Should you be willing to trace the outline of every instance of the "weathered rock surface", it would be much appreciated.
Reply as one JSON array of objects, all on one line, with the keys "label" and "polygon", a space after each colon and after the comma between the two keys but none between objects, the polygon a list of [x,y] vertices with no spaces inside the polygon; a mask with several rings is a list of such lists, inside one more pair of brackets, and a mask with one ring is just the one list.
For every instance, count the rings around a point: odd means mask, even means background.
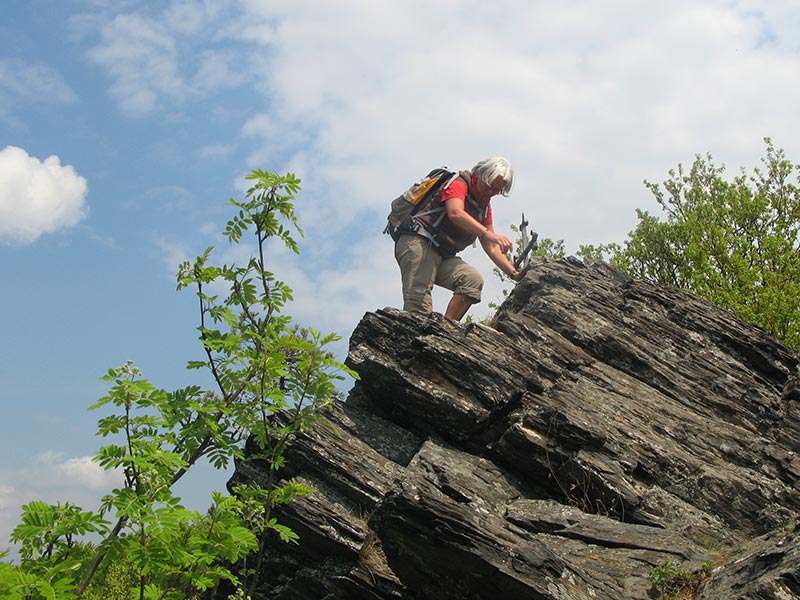
[{"label": "weathered rock surface", "polygon": [[[694,597],[698,600],[737,598],[772,600],[800,599],[800,552],[796,525],[800,506],[800,388],[797,355],[756,328],[689,294],[631,279],[610,267],[567,260],[538,262],[501,307],[491,326],[452,323],[437,315],[421,317],[388,308],[366,314],[352,335],[348,362],[361,376],[346,402],[333,405],[326,423],[297,439],[290,449],[285,477],[296,476],[318,491],[287,506],[280,518],[301,536],[300,546],[277,545],[265,564],[263,597],[291,600],[553,599],[558,600],[659,598],[649,571],[668,562],[688,572],[709,571]],[[239,464],[232,483],[262,478],[256,463]]]}]

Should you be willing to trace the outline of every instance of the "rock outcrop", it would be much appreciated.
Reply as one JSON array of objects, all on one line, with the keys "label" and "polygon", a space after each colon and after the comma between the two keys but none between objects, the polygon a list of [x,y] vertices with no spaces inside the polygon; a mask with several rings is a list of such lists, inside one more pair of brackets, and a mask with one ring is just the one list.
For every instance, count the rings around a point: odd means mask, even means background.
[{"label": "rock outcrop", "polygon": [[[800,599],[800,554],[797,518],[800,511],[800,384],[797,354],[726,311],[684,292],[634,280],[606,265],[541,259],[515,288],[490,325],[453,323],[438,315],[421,317],[389,308],[366,314],[351,337],[348,364],[361,375],[346,401],[334,404],[325,421],[296,440],[289,451],[285,477],[295,476],[317,490],[285,507],[280,519],[301,536],[300,545],[276,544],[263,569],[264,598],[288,600],[479,599],[605,600],[659,598],[654,574],[670,566],[682,573],[703,573],[695,599]],[[239,463],[231,483],[263,478],[256,462]]]}]

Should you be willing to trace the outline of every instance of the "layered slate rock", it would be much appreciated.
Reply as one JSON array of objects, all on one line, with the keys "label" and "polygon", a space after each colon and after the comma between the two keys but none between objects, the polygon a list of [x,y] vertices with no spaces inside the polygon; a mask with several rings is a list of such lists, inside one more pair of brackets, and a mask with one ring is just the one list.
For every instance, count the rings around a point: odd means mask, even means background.
[{"label": "layered slate rock", "polygon": [[[489,325],[454,323],[435,314],[425,318],[389,308],[366,314],[351,337],[348,364],[361,375],[346,401],[334,405],[318,427],[294,440],[283,477],[296,477],[318,491],[285,507],[280,518],[302,537],[298,547],[276,544],[264,564],[262,597],[284,599],[582,599],[658,598],[650,570],[669,563],[687,572],[707,573],[694,598],[701,600],[728,598],[800,599],[800,555],[796,525],[800,507],[800,385],[797,354],[730,313],[686,293],[632,279],[603,264],[588,266],[574,259],[540,260],[517,286]],[[263,478],[256,463],[241,463],[231,483]]]}]

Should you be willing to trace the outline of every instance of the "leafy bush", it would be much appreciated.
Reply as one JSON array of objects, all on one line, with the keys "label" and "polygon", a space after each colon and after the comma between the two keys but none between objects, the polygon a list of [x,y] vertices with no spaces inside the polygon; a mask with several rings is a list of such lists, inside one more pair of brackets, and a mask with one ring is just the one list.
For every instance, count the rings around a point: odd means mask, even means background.
[{"label": "leafy bush", "polygon": [[697,156],[688,170],[679,164],[662,184],[645,182],[663,211],[663,219],[642,210],[637,211],[639,222],[635,230],[630,233],[624,245],[582,246],[579,255],[588,262],[608,256],[609,263],[636,277],[687,290],[730,310],[742,319],[760,327],[795,349],[800,349],[800,166],[786,159],[783,150],[775,148],[770,140],[766,139],[766,155],[762,160],[763,166],[748,174],[742,169],[739,175],[729,180],[724,177],[725,167],[715,165],[711,156]]}]

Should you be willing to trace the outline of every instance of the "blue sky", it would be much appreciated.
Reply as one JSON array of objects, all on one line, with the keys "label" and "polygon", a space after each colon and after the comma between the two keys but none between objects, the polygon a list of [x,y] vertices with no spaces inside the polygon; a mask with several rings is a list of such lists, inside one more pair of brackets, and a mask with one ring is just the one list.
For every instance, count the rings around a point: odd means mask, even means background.
[{"label": "blue sky", "polygon": [[[289,311],[299,323],[344,336],[337,350],[343,359],[350,333],[364,312],[399,304],[399,279],[389,240],[381,234],[389,201],[421,174],[441,164],[464,169],[493,154],[508,157],[518,176],[512,196],[495,201],[496,229],[507,232],[523,211],[541,236],[562,239],[571,253],[582,243],[622,242],[636,223],[635,208],[657,209],[642,180],[662,181],[669,169],[708,152],[732,174],[758,165],[767,136],[795,162],[800,161],[800,6],[794,1],[677,0],[669,3],[610,0],[382,1],[164,0],[9,0],[0,19],[0,267],[3,343],[0,347],[0,374],[3,415],[0,439],[0,549],[18,518],[21,504],[35,498],[73,501],[88,507],[113,484],[88,458],[101,442],[94,436],[96,416],[85,409],[107,391],[98,378],[109,368],[133,360],[153,383],[170,390],[198,380],[183,366],[199,356],[194,296],[174,291],[177,264],[216,244],[221,261],[231,256],[220,234],[229,215],[225,202],[242,194],[244,174],[252,168],[294,172],[304,180],[296,210],[305,234],[299,257],[275,252],[276,271],[296,292]],[[227,476],[206,469],[186,483],[184,494],[195,508],[204,508],[209,487],[221,489]],[[464,255],[487,275],[486,301],[501,296],[489,262],[477,249]],[[490,314],[485,302],[473,316]]]}]

